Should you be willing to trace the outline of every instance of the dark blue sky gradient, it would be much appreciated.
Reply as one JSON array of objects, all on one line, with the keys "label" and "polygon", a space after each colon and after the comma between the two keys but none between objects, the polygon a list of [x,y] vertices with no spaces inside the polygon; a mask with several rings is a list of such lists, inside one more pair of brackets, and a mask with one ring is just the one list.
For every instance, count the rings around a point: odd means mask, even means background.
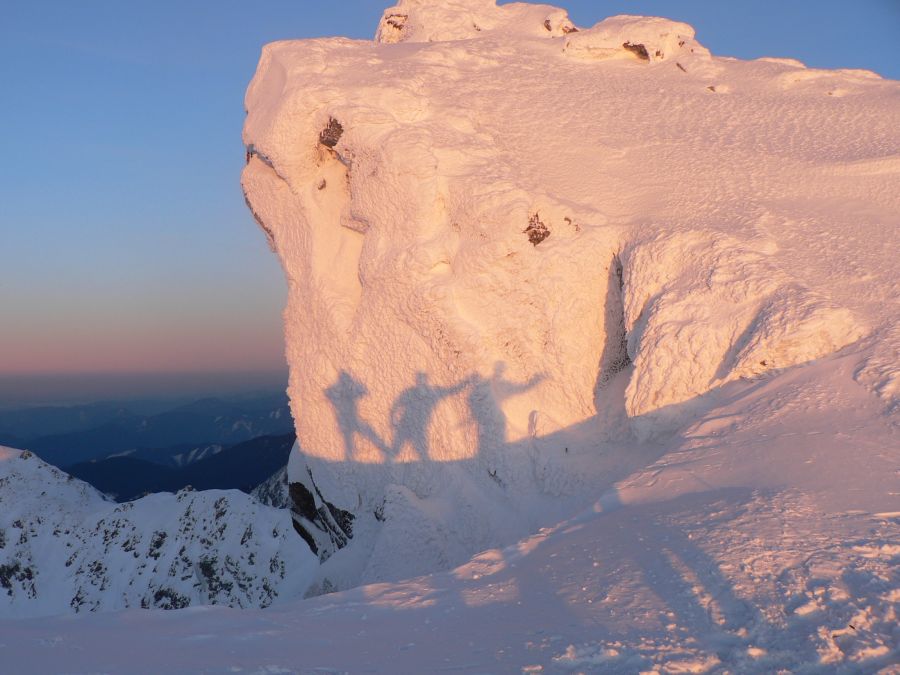
[{"label": "dark blue sky gradient", "polygon": [[[280,318],[285,293],[280,268],[245,208],[241,194],[243,94],[264,43],[278,39],[341,35],[369,39],[385,5],[377,0],[312,1],[158,0],[149,3],[114,0],[4,0],[0,21],[0,126],[4,133],[4,161],[0,162],[0,375],[18,373],[277,371],[283,369]],[[739,2],[598,0],[563,3],[576,23],[585,26],[616,13],[662,15],[694,24],[700,41],[716,54],[742,57],[779,56],[798,58],[811,66],[867,68],[889,77],[900,78],[900,0],[807,0]]]}]

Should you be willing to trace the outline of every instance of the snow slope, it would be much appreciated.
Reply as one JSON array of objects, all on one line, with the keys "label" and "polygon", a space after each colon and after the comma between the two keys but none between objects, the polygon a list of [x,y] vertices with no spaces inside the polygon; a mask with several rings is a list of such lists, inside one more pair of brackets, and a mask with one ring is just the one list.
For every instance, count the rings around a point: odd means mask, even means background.
[{"label": "snow slope", "polygon": [[900,513],[830,512],[823,517],[819,506],[801,491],[729,489],[710,489],[656,502],[610,508],[599,501],[594,509],[506,548],[487,551],[456,570],[389,584],[378,584],[258,611],[208,607],[169,612],[139,611],[91,614],[77,619],[0,620],[0,657],[20,674],[49,672],[210,673],[505,673],[866,672],[897,673],[900,591]]},{"label": "snow slope", "polygon": [[95,489],[47,464],[31,453],[0,447],[0,617],[23,617],[135,607],[172,609],[199,604],[222,604],[237,607],[266,607],[281,597],[302,596],[313,575],[317,561],[293,530],[287,513],[260,505],[237,490],[182,491],[175,495],[163,493],[120,504],[108,501]]},{"label": "snow slope", "polygon": [[[657,18],[615,16],[589,29],[575,30],[561,10],[539,5],[407,0],[386,11],[374,43],[337,39],[274,43],[265,47],[246,99],[244,194],[287,275],[286,340],[298,441],[289,469],[296,520],[322,561],[320,589],[405,577],[460,564],[476,551],[507,544],[592,502],[599,487],[628,475],[677,445],[690,422],[735,395],[735,384],[791,377],[823,359],[847,376],[835,386],[878,398],[872,424],[895,405],[898,378],[897,279],[893,258],[900,201],[900,86],[863,71],[816,71],[789,60],[740,61],[711,56],[687,25]],[[810,481],[826,492],[841,489],[840,476],[808,467],[785,478],[785,486]],[[782,475],[779,456],[757,458]]]}]

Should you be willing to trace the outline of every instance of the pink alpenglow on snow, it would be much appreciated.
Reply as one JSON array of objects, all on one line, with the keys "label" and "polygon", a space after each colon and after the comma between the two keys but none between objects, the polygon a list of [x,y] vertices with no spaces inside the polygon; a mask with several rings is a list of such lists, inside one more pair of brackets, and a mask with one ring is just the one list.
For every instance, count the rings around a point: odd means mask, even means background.
[{"label": "pink alpenglow on snow", "polygon": [[373,42],[333,38],[266,45],[246,97],[244,195],[289,281],[285,331],[297,441],[287,470],[292,524],[314,555],[298,559],[298,585],[267,610],[215,608],[0,623],[0,657],[25,672],[145,670],[149,672],[722,672],[833,671],[894,673],[900,658],[900,405],[898,230],[900,212],[900,84],[863,71],[819,71],[785,59],[738,60],[711,55],[686,24],[649,17],[612,17],[592,27],[576,27],[561,8],[486,0],[405,0],[386,10]]},{"label": "pink alpenglow on snow", "polygon": [[900,113],[898,84],[864,72],[811,71],[795,63],[717,59],[697,41],[691,26],[658,18],[618,16],[578,30],[562,11],[548,6],[467,2],[404,2],[385,11],[374,42],[320,39],[267,45],[246,97],[244,192],[289,281],[285,328],[298,442],[290,467],[298,524],[321,559],[320,589],[395,579],[461,564],[475,552],[511,542],[594,501],[599,485],[612,484],[673,447],[699,415],[818,363],[850,359],[850,385],[872,392],[872,404],[886,410],[897,385],[895,307],[885,284],[894,276],[890,246],[867,245],[895,235]]}]

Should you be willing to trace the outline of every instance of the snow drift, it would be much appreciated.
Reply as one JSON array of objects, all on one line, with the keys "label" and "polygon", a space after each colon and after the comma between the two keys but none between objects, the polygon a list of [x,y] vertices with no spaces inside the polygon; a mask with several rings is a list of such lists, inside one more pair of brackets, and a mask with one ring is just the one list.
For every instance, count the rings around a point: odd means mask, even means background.
[{"label": "snow drift", "polygon": [[865,345],[898,343],[880,290],[859,271],[892,269],[882,246],[850,254],[847,239],[863,242],[897,214],[896,192],[886,188],[897,171],[898,88],[876,76],[807,70],[795,62],[713,58],[685,24],[651,17],[613,17],[589,29],[575,29],[563,11],[542,5],[406,0],[385,12],[374,43],[336,39],[267,44],[246,97],[248,163],[241,178],[248,204],[282,263],[290,288],[285,323],[291,402],[299,439],[288,471],[295,519],[306,540],[323,562],[319,590],[406,576],[459,564],[475,551],[510,542],[590,501],[599,483],[626,474],[646,458],[645,449],[713,405],[728,383],[759,380],[851,347],[874,389],[893,392],[883,356],[874,362]]}]

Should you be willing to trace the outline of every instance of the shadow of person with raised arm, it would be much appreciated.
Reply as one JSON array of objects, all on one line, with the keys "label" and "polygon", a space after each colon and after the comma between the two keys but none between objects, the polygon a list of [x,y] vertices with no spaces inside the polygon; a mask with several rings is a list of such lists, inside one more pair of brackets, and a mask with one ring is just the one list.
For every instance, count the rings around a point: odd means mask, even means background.
[{"label": "shadow of person with raised arm", "polygon": [[358,381],[346,371],[342,370],[337,381],[324,391],[334,409],[336,418],[342,434],[345,450],[345,457],[349,460],[357,459],[355,440],[356,433],[368,440],[385,455],[389,452],[386,445],[370,424],[361,418],[358,410],[359,400],[368,395],[368,391],[364,384]]},{"label": "shadow of person with raised arm", "polygon": [[[460,392],[469,384],[469,380],[464,380],[450,387],[440,387],[429,385],[427,373],[417,372],[415,385],[404,390],[397,398],[391,409],[391,421],[394,431],[393,442],[391,451],[395,459],[411,459],[420,460],[428,458],[428,429],[433,412],[440,400]],[[411,446],[412,457],[403,455],[406,446]]]},{"label": "shadow of person with raised arm", "polygon": [[488,469],[490,477],[500,486],[504,486],[505,482],[498,472],[493,450],[499,450],[506,444],[506,418],[501,405],[504,400],[531,389],[544,379],[544,374],[536,374],[524,382],[518,383],[506,379],[504,375],[507,366],[502,362],[495,362],[493,375],[488,379],[477,373],[470,378],[471,388],[468,398],[468,405],[477,429],[478,452],[482,453],[489,465]]}]

